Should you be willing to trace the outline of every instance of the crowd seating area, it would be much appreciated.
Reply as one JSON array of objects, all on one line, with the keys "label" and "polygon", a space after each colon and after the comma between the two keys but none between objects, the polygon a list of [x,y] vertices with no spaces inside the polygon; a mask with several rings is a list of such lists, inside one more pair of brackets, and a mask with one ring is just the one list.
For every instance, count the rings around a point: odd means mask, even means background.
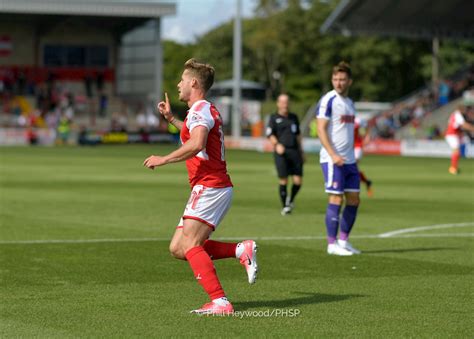
[{"label": "crowd seating area", "polygon": [[[446,126],[440,122],[427,126],[423,122],[426,118],[438,111],[438,109],[461,97],[467,91],[474,89],[474,66],[460,72],[451,78],[445,79],[441,79],[436,86],[428,86],[418,90],[394,103],[392,108],[377,115],[370,120],[369,124],[371,127],[372,136],[385,139],[393,139],[400,135],[399,131],[402,129],[408,129],[411,133],[403,133],[404,137],[408,134],[420,136],[420,134],[427,139],[438,139],[443,137],[443,133]],[[425,129],[420,133],[419,128]],[[468,120],[474,117],[467,116]]]}]

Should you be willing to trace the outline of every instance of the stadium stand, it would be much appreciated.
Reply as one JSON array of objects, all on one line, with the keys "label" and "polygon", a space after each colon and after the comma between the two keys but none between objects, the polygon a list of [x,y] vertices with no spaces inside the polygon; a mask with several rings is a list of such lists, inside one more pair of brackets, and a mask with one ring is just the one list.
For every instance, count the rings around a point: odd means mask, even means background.
[{"label": "stadium stand", "polygon": [[441,80],[436,87],[424,87],[393,103],[393,107],[389,110],[385,111],[371,119],[370,123],[372,130],[373,137],[378,137],[386,139],[403,139],[407,138],[414,139],[436,139],[442,137],[442,133],[450,113],[451,113],[463,102],[460,98],[466,91],[473,88],[474,68],[470,67],[459,72],[451,78]]},{"label": "stadium stand", "polygon": [[[0,4],[0,126],[0,144],[13,140],[20,142],[25,128],[41,135],[45,131],[34,131],[45,127],[57,132],[63,117],[68,118],[70,130],[83,130],[82,126],[92,126],[97,130],[120,130],[124,120],[134,128],[138,128],[136,116],[144,109],[136,102],[148,102],[162,90],[162,54],[160,21],[162,17],[176,13],[176,4],[173,0],[165,2],[147,1],[111,0],[101,1],[93,0],[73,1],[47,0],[39,2],[32,0],[2,0]],[[8,135],[9,141],[1,135]]]}]

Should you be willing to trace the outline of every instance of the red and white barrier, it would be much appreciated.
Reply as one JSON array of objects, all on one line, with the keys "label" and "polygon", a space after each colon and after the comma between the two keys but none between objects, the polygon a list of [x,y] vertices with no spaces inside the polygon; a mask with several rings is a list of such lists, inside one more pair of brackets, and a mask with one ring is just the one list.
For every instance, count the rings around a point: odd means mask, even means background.
[{"label": "red and white barrier", "polygon": [[[444,157],[446,158],[451,156],[451,151],[445,140],[405,140],[401,141],[397,140],[392,140],[376,139],[364,146],[364,154],[391,155],[412,156],[423,157]],[[231,149],[254,150],[262,152],[271,152],[273,148],[270,142],[265,138],[259,138],[243,137],[235,139],[231,137],[226,137],[225,141],[227,148]],[[303,141],[303,147],[306,153],[315,153],[319,152],[321,145],[319,139],[305,138]],[[474,158],[474,144],[466,144],[465,156],[469,158]]]},{"label": "red and white barrier", "polygon": [[[395,155],[421,157],[440,157],[447,158],[451,156],[451,151],[445,140],[402,140],[404,141],[376,139],[364,146],[364,154],[391,155]],[[225,137],[225,146],[229,149],[252,150],[262,152],[273,152],[273,147],[267,138],[262,137],[258,138],[246,137],[235,138],[229,137]],[[29,136],[27,130],[18,128],[0,128],[0,146],[5,145],[29,145]],[[35,134],[37,139],[37,143],[41,145],[53,145],[54,143],[56,134],[54,130],[44,129],[35,129]],[[303,147],[306,153],[318,153],[321,147],[319,139],[307,138],[303,138]],[[466,143],[464,153],[467,158],[474,158],[474,143]],[[172,142],[171,135],[157,135],[155,139],[151,140],[152,136],[148,142]],[[134,140],[140,135],[125,134],[121,143],[140,142],[141,140]],[[117,134],[102,136],[101,143],[118,142],[111,137],[116,138]]]}]

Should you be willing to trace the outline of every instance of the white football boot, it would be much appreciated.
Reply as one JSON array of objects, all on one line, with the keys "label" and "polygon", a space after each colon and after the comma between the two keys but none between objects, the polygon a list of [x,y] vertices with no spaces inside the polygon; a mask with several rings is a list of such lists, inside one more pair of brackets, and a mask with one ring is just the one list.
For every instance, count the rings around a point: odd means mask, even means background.
[{"label": "white football boot", "polygon": [[353,253],[354,254],[361,254],[361,251],[355,248],[346,240],[338,240],[338,245],[344,249]]},{"label": "white football boot", "polygon": [[292,208],[289,206],[285,206],[281,211],[281,215],[284,216],[290,214],[292,212]]},{"label": "white football boot", "polygon": [[256,280],[257,276],[258,269],[257,258],[257,251],[258,247],[254,240],[246,240],[241,242],[241,244],[243,247],[243,251],[239,258],[240,262],[245,269],[247,273],[248,277],[248,281],[250,284],[254,284]]},{"label": "white football boot", "polygon": [[353,254],[353,253],[344,248],[339,246],[337,242],[336,242],[332,244],[328,244],[327,251],[327,253],[331,255],[346,256],[352,256]]}]

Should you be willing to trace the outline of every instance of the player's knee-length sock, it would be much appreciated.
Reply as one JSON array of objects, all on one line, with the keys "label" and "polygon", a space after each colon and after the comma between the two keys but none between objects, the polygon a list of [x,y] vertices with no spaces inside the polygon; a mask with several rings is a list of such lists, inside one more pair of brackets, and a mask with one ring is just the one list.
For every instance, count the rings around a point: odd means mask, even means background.
[{"label": "player's knee-length sock", "polygon": [[333,204],[329,203],[327,208],[326,215],[326,220],[325,218],[326,223],[328,242],[330,244],[334,243],[336,241],[339,223],[339,215],[341,207],[340,205]]},{"label": "player's knee-length sock", "polygon": [[207,253],[202,246],[197,246],[187,251],[185,255],[187,260],[192,268],[195,277],[204,289],[209,296],[211,300],[217,299],[225,296],[223,289],[217,276],[215,268],[211,259]]},{"label": "player's knee-length sock", "polygon": [[367,177],[365,175],[362,171],[359,171],[360,180],[364,183],[367,183],[368,181]]},{"label": "player's knee-length sock", "polygon": [[460,152],[458,151],[454,152],[453,151],[451,158],[451,167],[455,168],[456,170],[458,167],[458,165],[460,157]]},{"label": "player's knee-length sock", "polygon": [[292,186],[291,193],[291,197],[290,202],[293,202],[295,197],[299,191],[301,187],[301,185],[299,185],[293,184]]},{"label": "player's knee-length sock", "polygon": [[233,243],[221,242],[210,240],[206,240],[203,245],[204,250],[208,253],[212,260],[222,259],[227,258],[236,258],[236,253],[237,243]]},{"label": "player's knee-length sock", "polygon": [[341,226],[340,239],[343,240],[347,240],[348,238],[355,221],[357,214],[358,206],[348,205],[346,205],[342,214]]},{"label": "player's knee-length sock", "polygon": [[287,195],[287,185],[279,185],[279,192],[283,207],[285,207],[286,203]]}]

